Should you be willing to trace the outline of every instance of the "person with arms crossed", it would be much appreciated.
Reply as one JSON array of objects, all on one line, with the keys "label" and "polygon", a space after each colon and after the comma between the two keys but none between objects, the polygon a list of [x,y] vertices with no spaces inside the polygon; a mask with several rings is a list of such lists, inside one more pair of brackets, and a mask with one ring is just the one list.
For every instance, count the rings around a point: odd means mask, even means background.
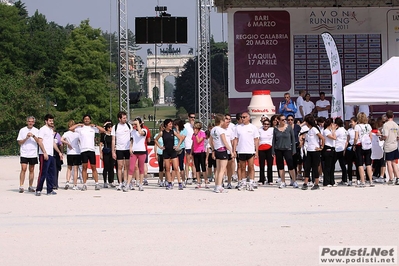
[{"label": "person with arms crossed", "polygon": [[294,101],[290,98],[290,94],[285,92],[284,97],[286,99],[280,102],[279,110],[279,114],[283,114],[285,116],[291,115],[294,116],[297,111],[297,107]]},{"label": "person with arms crossed", "polygon": [[327,118],[329,117],[330,103],[329,101],[325,99],[325,94],[324,92],[320,92],[320,101],[319,99],[316,103],[316,108],[318,115],[316,116],[321,117]]},{"label": "person with arms crossed", "polygon": [[117,116],[119,121],[116,125],[114,125],[111,132],[112,140],[111,148],[112,150],[112,156],[114,160],[117,160],[117,173],[119,184],[120,185],[116,187],[118,191],[122,190],[123,186],[123,182],[132,189],[131,184],[126,183],[128,178],[128,172],[130,164],[130,140],[132,128],[130,124],[127,121],[127,113],[123,111],[120,111]]},{"label": "person with arms crossed", "polygon": [[20,182],[19,193],[24,193],[24,183],[27,169],[29,164],[29,183],[28,192],[35,192],[35,189],[33,188],[34,176],[34,169],[36,164],[38,164],[37,144],[38,138],[37,138],[39,131],[35,126],[34,128],[35,121],[35,117],[29,116],[26,120],[27,126],[20,129],[17,139],[17,141],[20,146],[20,162],[21,166],[20,177]]},{"label": "person with arms crossed", "polygon": [[86,113],[83,117],[83,124],[76,124],[69,128],[70,131],[76,131],[79,135],[79,142],[81,153],[82,163],[82,167],[83,185],[81,191],[87,191],[87,184],[86,184],[88,176],[87,170],[88,168],[89,161],[92,172],[93,179],[95,180],[95,190],[100,190],[100,186],[98,182],[98,174],[96,166],[95,143],[94,141],[96,133],[104,133],[105,129],[102,127],[91,123],[91,116]]}]

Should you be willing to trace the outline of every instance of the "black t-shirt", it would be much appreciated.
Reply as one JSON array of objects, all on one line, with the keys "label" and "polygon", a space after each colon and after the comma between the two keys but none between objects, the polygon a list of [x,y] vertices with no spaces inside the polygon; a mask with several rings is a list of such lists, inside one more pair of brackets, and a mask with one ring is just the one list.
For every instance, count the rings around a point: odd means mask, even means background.
[{"label": "black t-shirt", "polygon": [[103,133],[99,136],[101,136],[101,138],[100,142],[103,143],[104,147],[111,148],[112,142],[112,136],[110,135],[108,135],[104,133]]},{"label": "black t-shirt", "polygon": [[165,130],[163,131],[162,132],[162,136],[165,149],[165,150],[170,151],[174,150],[173,149],[174,143],[174,135],[173,130],[172,130],[168,132]]}]

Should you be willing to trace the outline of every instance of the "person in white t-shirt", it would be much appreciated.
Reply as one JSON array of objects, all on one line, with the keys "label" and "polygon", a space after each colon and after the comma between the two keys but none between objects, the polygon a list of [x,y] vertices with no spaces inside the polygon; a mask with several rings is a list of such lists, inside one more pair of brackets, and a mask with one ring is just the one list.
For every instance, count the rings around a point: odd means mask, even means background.
[{"label": "person in white t-shirt", "polygon": [[310,100],[310,94],[308,93],[305,94],[305,99],[303,103],[303,107],[304,117],[309,114],[313,114],[313,113],[315,110],[315,106],[313,102],[311,101]]},{"label": "person in white t-shirt", "polygon": [[192,136],[194,133],[195,113],[188,113],[188,117],[189,121],[183,125],[186,130],[187,134],[184,140],[185,152],[186,157],[184,171],[185,176],[182,176],[183,181],[186,180],[188,184],[191,184],[192,180],[188,180],[190,168],[190,164],[191,166],[192,173],[193,175],[196,171],[195,166],[193,162],[192,149],[191,151],[193,141],[192,140]]},{"label": "person in white t-shirt", "polygon": [[[371,145],[372,133],[372,129],[368,122],[368,118],[365,113],[361,112],[357,114],[358,124],[354,127],[355,132],[355,136],[353,149],[356,153],[357,159],[358,172],[360,177],[361,182],[359,186],[364,188],[365,184],[365,174],[363,164],[367,165],[366,166],[366,172],[368,177],[370,181],[370,186],[373,187],[374,185],[372,179],[372,169],[371,162],[372,164],[371,155],[371,146],[369,149],[365,149],[366,141],[369,141]],[[368,140],[363,136],[368,136],[369,136]]]},{"label": "person in white t-shirt", "polygon": [[296,102],[297,110],[296,115],[295,113],[295,118],[298,118],[302,122],[305,115],[304,104],[304,97],[306,93],[306,91],[302,89],[302,90],[299,91],[299,95]]},{"label": "person in white t-shirt", "polygon": [[[73,190],[78,190],[77,183],[78,173],[79,167],[82,163],[79,144],[79,133],[72,131],[68,131],[63,134],[61,140],[67,147],[67,163],[66,182],[65,189],[69,189],[70,184],[69,184],[71,177],[73,168]],[[74,119],[68,122],[68,128],[72,127],[75,123]]]},{"label": "person in white t-shirt", "polygon": [[327,118],[329,117],[330,106],[330,102],[329,101],[325,99],[325,94],[324,92],[320,92],[320,101],[319,99],[316,103],[316,108],[318,113],[318,117],[322,117]]},{"label": "person in white t-shirt", "polygon": [[46,180],[47,191],[47,195],[56,195],[57,193],[53,190],[54,186],[55,176],[55,172],[54,151],[55,149],[59,154],[62,161],[64,155],[59,151],[57,146],[54,141],[53,129],[54,125],[54,116],[48,113],[45,117],[45,125],[40,128],[37,138],[38,138],[39,152],[40,171],[37,184],[36,191],[36,196],[41,196],[41,192],[43,188],[44,182]]},{"label": "person in white t-shirt", "polygon": [[35,192],[35,189],[33,188],[34,176],[34,169],[36,164],[38,164],[37,143],[37,137],[39,130],[34,126],[35,122],[35,117],[29,116],[26,120],[27,126],[20,129],[17,139],[18,143],[20,146],[20,162],[21,166],[20,177],[20,183],[19,192],[22,193],[24,192],[24,183],[27,169],[29,164],[29,183],[28,192]]},{"label": "person in white t-shirt", "polygon": [[246,184],[245,179],[245,167],[247,163],[248,167],[248,174],[250,181],[248,188],[249,191],[254,191],[254,159],[258,158],[259,136],[259,132],[257,127],[250,123],[250,117],[248,111],[241,114],[242,123],[236,127],[235,138],[233,142],[233,151],[237,153],[237,156],[239,160],[241,174],[239,176],[244,180],[238,188],[240,190],[242,189],[244,184]]},{"label": "person in white t-shirt", "polygon": [[83,181],[82,192],[87,190],[86,180],[87,182],[88,175],[87,171],[89,161],[92,172],[93,179],[95,180],[95,190],[100,190],[100,186],[98,182],[98,174],[96,166],[95,143],[95,134],[105,132],[105,129],[102,127],[91,123],[91,116],[86,113],[83,117],[83,123],[76,124],[69,128],[70,131],[76,131],[79,135],[79,144],[81,152],[82,166],[82,173]]},{"label": "person in white t-shirt", "polygon": [[[112,139],[112,144],[111,146],[113,159],[117,161],[117,175],[119,183],[119,186],[116,187],[118,191],[122,190],[123,186],[123,182],[127,182],[128,176],[128,172],[130,165],[130,143],[132,127],[127,121],[127,113],[123,111],[120,111],[117,116],[119,121],[116,125],[113,126],[111,133]],[[125,186],[130,186],[130,190],[134,188],[132,184],[125,183]]]}]

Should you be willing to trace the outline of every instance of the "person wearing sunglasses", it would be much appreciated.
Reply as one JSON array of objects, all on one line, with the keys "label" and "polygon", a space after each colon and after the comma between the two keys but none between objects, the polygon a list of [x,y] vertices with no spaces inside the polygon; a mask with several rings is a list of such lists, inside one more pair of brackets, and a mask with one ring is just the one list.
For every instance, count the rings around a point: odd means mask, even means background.
[{"label": "person wearing sunglasses", "polygon": [[291,115],[295,116],[295,115],[297,111],[297,106],[294,101],[290,98],[290,94],[289,93],[285,93],[284,96],[284,100],[280,102],[279,109],[279,114],[281,114],[285,116]]},{"label": "person wearing sunglasses", "polygon": [[265,173],[265,160],[267,165],[267,183],[272,186],[273,182],[273,173],[272,175],[273,161],[272,151],[273,133],[274,129],[271,125],[270,120],[266,117],[263,122],[262,126],[259,130],[259,169],[260,167],[259,174],[260,177],[258,181],[262,184],[266,184]]},{"label": "person wearing sunglasses", "polygon": [[293,156],[296,152],[295,138],[293,129],[286,123],[286,119],[285,115],[281,114],[276,118],[279,120],[279,125],[274,128],[273,136],[272,149],[272,153],[276,158],[276,162],[278,170],[280,175],[281,181],[279,188],[281,189],[286,187],[285,179],[284,160],[285,160],[288,167],[289,172],[293,180],[293,187],[298,189],[298,185],[296,181],[295,170],[294,172]]}]

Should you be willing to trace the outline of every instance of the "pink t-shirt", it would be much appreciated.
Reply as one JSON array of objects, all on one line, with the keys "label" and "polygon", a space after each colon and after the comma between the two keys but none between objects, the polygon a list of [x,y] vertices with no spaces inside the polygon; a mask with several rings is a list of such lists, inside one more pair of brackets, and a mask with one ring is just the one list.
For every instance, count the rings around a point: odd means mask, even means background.
[{"label": "pink t-shirt", "polygon": [[206,135],[204,131],[200,130],[197,135],[198,135],[199,138],[203,138],[201,142],[199,143],[198,143],[195,135],[194,134],[192,135],[193,145],[193,151],[194,153],[198,153],[205,152],[205,143]]}]

